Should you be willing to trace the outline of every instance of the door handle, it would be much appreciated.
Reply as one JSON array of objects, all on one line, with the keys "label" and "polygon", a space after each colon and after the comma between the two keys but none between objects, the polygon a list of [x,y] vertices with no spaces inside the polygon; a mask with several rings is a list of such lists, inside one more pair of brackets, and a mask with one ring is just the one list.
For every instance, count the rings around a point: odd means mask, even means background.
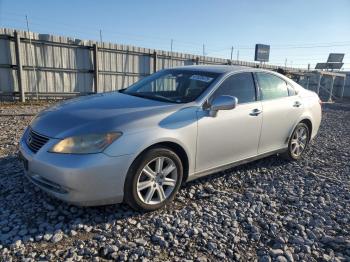
[{"label": "door handle", "polygon": [[262,110],[257,109],[253,109],[251,113],[249,114],[252,116],[257,116],[262,113]]},{"label": "door handle", "polygon": [[300,101],[295,101],[295,104],[294,102],[293,107],[300,107],[302,105]]}]

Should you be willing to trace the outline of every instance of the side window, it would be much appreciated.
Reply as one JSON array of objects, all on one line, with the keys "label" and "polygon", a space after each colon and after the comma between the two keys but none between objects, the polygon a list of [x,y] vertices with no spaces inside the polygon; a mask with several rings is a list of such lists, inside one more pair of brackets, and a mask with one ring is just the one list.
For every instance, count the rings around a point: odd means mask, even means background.
[{"label": "side window", "polygon": [[288,92],[287,83],[282,79],[272,74],[257,72],[256,75],[257,79],[261,92],[261,99],[264,100],[275,99],[277,98],[288,97],[289,93]]},{"label": "side window", "polygon": [[238,104],[245,103],[256,101],[255,86],[253,78],[251,73],[240,73],[229,77],[223,82],[215,92],[212,98],[213,99],[221,95],[227,95],[234,96],[238,98]]}]

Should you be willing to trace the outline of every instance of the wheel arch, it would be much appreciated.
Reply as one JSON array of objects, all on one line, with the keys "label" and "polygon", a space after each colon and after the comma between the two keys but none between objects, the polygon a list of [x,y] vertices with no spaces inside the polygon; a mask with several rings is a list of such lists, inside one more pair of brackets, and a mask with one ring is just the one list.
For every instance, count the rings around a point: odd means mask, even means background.
[{"label": "wheel arch", "polygon": [[142,151],[138,153],[134,160],[135,161],[139,156],[143,154],[147,151],[153,148],[161,147],[165,147],[170,149],[176,153],[179,157],[182,163],[183,167],[183,182],[187,181],[189,175],[190,161],[188,154],[183,146],[176,142],[172,141],[159,141],[145,147]]},{"label": "wheel arch", "polygon": [[303,123],[306,124],[309,130],[308,129],[309,133],[309,140],[311,139],[312,133],[312,129],[313,127],[312,122],[309,118],[305,118],[300,121],[299,122],[299,123]]},{"label": "wheel arch", "polygon": [[309,130],[309,140],[311,140],[312,131],[313,125],[311,120],[310,117],[306,116],[302,116],[302,117],[298,119],[291,130],[290,131],[289,136],[286,138],[285,143],[288,144],[291,137],[296,127],[299,123],[304,123],[308,126]]}]

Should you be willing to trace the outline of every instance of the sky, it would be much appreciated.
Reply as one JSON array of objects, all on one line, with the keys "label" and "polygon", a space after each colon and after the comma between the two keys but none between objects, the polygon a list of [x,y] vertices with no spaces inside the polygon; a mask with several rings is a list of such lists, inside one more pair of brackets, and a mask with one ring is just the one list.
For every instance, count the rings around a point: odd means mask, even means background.
[{"label": "sky", "polygon": [[121,44],[127,44],[170,51],[172,42],[172,50],[200,55],[204,53],[208,56],[226,58],[230,58],[233,46],[233,59],[249,61],[254,61],[254,48],[256,43],[269,44],[271,47],[269,64],[307,68],[309,62],[312,69],[317,62],[326,62],[329,52],[345,53],[344,68],[350,71],[350,0],[290,0],[286,1],[276,0],[247,0],[243,1],[227,0],[137,0],[111,1],[103,0],[62,0],[58,1],[38,0],[27,1],[23,0],[0,0],[0,27],[27,30],[26,15],[28,19],[29,29],[34,32],[67,36],[87,40],[100,40],[100,31],[103,41]]}]

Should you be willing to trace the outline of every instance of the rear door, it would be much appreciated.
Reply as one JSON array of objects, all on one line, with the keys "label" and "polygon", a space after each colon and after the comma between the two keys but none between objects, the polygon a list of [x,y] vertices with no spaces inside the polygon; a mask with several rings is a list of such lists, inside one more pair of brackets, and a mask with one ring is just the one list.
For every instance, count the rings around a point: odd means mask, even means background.
[{"label": "rear door", "polygon": [[225,79],[223,83],[216,90],[209,100],[209,104],[215,98],[221,95],[228,95],[238,97],[238,105],[232,110],[220,110],[215,117],[208,116],[208,110],[202,109],[197,112],[198,120],[198,133],[197,144],[196,167],[196,171],[199,172],[231,163],[257,155],[258,145],[262,120],[262,110],[260,101],[257,101],[256,89],[252,73],[246,72],[232,75]]},{"label": "rear door", "polygon": [[262,105],[263,115],[260,141],[259,142],[258,154],[261,154],[281,149],[287,147],[288,142],[288,138],[300,116],[302,114],[303,106],[302,101],[292,86],[283,79],[278,76],[277,75],[265,72],[256,72],[255,75],[259,88]]}]

